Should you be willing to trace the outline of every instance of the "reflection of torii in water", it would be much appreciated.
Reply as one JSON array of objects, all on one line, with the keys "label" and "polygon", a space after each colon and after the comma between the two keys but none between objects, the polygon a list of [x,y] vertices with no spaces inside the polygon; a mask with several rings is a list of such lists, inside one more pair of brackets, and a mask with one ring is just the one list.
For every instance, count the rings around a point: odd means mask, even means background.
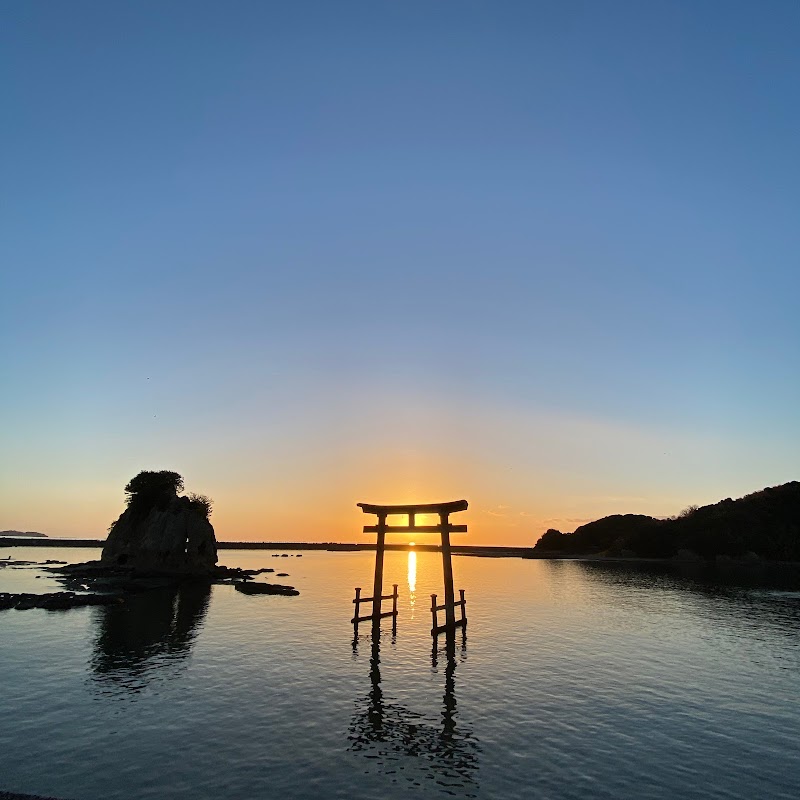
[{"label": "reflection of torii in water", "polygon": [[[410,782],[415,782],[417,777],[426,777],[445,787],[477,788],[477,775],[480,746],[470,730],[456,725],[457,708],[455,695],[456,643],[455,632],[449,632],[444,650],[447,661],[445,669],[445,688],[440,726],[401,705],[386,701],[381,687],[380,658],[380,638],[373,635],[370,662],[371,688],[366,698],[366,706],[355,714],[349,727],[350,751],[364,754],[380,768],[389,767],[393,770],[398,766],[397,759],[404,756],[413,759],[413,764],[405,763],[403,773]],[[439,652],[434,641],[431,660],[433,671],[437,670]],[[460,658],[465,658],[466,636],[462,635]],[[358,636],[353,643],[354,654],[358,652]]]}]

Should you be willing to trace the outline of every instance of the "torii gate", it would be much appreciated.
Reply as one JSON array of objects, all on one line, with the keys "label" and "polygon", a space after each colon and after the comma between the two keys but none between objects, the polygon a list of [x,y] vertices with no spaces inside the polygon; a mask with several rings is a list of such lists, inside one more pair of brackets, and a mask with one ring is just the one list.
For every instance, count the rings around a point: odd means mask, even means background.
[{"label": "torii gate", "polygon": [[[432,595],[433,635],[448,630],[452,631],[458,626],[466,627],[464,590],[460,590],[460,601],[456,602],[454,596],[450,541],[450,533],[467,533],[467,525],[450,525],[449,514],[468,509],[467,500],[459,500],[443,503],[400,505],[378,505],[363,503],[357,503],[364,513],[377,515],[379,524],[364,526],[363,533],[377,533],[377,542],[373,594],[373,598],[360,598],[360,588],[356,588],[354,623],[357,628],[358,621],[373,620],[373,626],[379,625],[380,617],[392,616],[396,622],[397,610],[397,587],[395,584],[393,595],[382,596],[383,567],[386,533],[440,533],[444,576],[445,604],[436,606],[436,595]],[[438,514],[440,521],[438,525],[416,525],[417,514]],[[408,525],[386,525],[388,515],[408,515]],[[372,600],[372,615],[359,616],[359,605]],[[381,613],[381,602],[385,599],[393,599],[393,611]],[[437,625],[437,611],[444,609],[446,620],[443,626]],[[455,620],[455,606],[461,606],[461,619]]]}]

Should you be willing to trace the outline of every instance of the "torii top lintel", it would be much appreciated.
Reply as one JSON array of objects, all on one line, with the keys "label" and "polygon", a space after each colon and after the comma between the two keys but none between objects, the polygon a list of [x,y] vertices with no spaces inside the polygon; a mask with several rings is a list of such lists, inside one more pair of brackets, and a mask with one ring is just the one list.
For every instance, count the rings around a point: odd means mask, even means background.
[{"label": "torii top lintel", "polygon": [[[448,520],[449,514],[468,509],[467,499],[441,503],[398,505],[379,505],[363,503],[356,504],[366,513],[378,515],[380,525],[364,526],[364,533],[374,533],[378,532],[395,533],[408,532],[431,533],[443,532],[443,525],[447,526],[448,533],[464,533],[468,530],[466,525],[451,525]],[[439,514],[441,521],[439,525],[426,525],[416,526],[415,521],[416,514]],[[389,526],[385,524],[387,515],[408,515],[408,525],[398,526]]]},{"label": "torii top lintel", "polygon": [[459,500],[441,503],[397,505],[381,505],[362,503],[356,504],[366,513],[381,515],[382,514],[430,514],[446,512],[447,514],[459,511],[467,510],[468,506],[467,500]]}]

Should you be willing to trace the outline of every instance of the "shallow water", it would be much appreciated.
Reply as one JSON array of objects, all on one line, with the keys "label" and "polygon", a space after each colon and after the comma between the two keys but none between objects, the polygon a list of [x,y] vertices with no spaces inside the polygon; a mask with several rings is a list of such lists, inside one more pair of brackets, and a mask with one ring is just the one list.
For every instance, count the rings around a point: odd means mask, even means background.
[{"label": "shallow water", "polygon": [[[465,640],[458,634],[452,650],[431,648],[430,593],[442,591],[439,554],[408,553],[387,552],[385,587],[398,583],[400,615],[395,636],[387,619],[379,642],[372,642],[368,625],[355,640],[350,622],[354,586],[369,594],[374,554],[307,551],[301,557],[273,558],[268,551],[221,551],[221,561],[232,566],[272,566],[301,591],[300,597],[244,596],[229,586],[138,595],[122,607],[0,612],[0,789],[86,800],[125,798],[381,797],[582,798],[796,798],[800,793],[800,595],[795,578],[748,573],[710,574],[702,568],[632,567],[592,563],[455,557],[456,586],[466,590],[469,625]],[[41,571],[0,569],[0,591],[52,591],[58,586]],[[41,561],[48,557],[76,561],[97,557],[97,551],[38,548],[2,548],[0,556]]]}]

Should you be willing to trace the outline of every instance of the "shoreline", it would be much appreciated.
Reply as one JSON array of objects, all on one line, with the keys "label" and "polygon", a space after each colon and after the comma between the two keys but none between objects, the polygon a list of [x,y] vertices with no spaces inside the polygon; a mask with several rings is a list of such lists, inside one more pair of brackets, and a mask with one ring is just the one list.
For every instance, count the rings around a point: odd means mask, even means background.
[{"label": "shoreline", "polygon": [[[760,559],[756,561],[731,559],[710,561],[699,559],[606,556],[598,553],[570,554],[535,552],[533,547],[451,545],[452,555],[491,558],[518,558],[536,560],[597,562],[603,563],[638,564],[708,565],[740,567],[779,566],[800,566],[800,562]],[[217,550],[271,550],[345,552],[372,551],[376,549],[376,543],[296,542],[287,541],[261,542],[217,542]],[[0,551],[6,547],[43,547],[102,548],[106,540],[94,539],[73,539],[0,537]],[[392,551],[440,552],[442,546],[433,544],[396,544],[386,543],[385,550]]]},{"label": "shoreline", "polygon": [[[234,541],[219,541],[216,550],[296,550],[342,552],[373,551],[377,548],[375,543],[298,542],[286,541],[260,542]],[[102,548],[106,540],[92,539],[72,539],[38,538],[0,537],[0,550],[4,547],[55,547]],[[533,551],[533,547],[515,547],[451,545],[452,555],[467,555],[489,557],[518,557],[539,558]],[[442,546],[434,544],[397,544],[387,543],[384,548],[388,551],[426,551],[439,552]]]},{"label": "shoreline", "polygon": [[0,800],[58,800],[58,798],[47,796],[0,791]]}]

